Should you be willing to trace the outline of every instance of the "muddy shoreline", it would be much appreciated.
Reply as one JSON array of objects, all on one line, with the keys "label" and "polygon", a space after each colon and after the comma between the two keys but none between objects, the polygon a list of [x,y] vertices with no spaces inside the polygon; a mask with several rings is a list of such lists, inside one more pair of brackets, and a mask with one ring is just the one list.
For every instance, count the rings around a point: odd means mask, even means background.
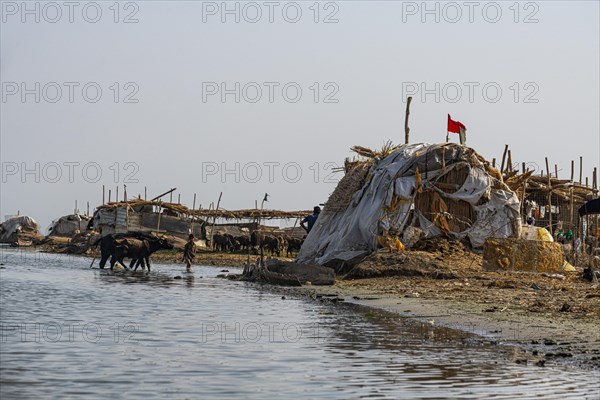
[{"label": "muddy shoreline", "polygon": [[[435,326],[456,329],[481,336],[493,344],[515,346],[524,351],[514,356],[514,362],[535,364],[541,367],[557,364],[587,369],[600,370],[600,289],[598,284],[583,280],[579,271],[564,275],[559,279],[538,274],[482,272],[480,255],[455,245],[447,247],[408,251],[400,255],[381,252],[373,254],[347,274],[345,279],[337,278],[334,286],[319,286],[307,285],[296,288],[269,286],[270,290],[286,295],[308,297],[315,300],[353,303],[394,313],[402,318],[411,318]],[[255,263],[257,255],[198,252],[194,264],[222,267],[242,267],[249,261]],[[152,257],[153,262],[181,264],[181,253],[175,250],[155,253]],[[56,252],[55,248],[39,247],[41,251]],[[88,252],[87,257],[98,257],[94,252]]]}]

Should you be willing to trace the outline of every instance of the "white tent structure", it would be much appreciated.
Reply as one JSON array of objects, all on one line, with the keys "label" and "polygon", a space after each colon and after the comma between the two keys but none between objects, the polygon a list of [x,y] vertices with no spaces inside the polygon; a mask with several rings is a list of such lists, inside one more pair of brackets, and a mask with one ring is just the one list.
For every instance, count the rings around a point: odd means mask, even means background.
[{"label": "white tent structure", "polygon": [[378,236],[398,238],[408,247],[420,238],[429,238],[442,235],[453,238],[462,239],[468,238],[473,248],[481,248],[487,237],[519,237],[521,226],[519,211],[520,203],[517,195],[502,182],[500,174],[472,149],[452,143],[430,145],[424,144],[402,145],[369,160],[346,163],[346,173],[332,194],[303,245],[298,257],[298,262],[327,265],[337,269],[376,250]]},{"label": "white tent structure", "polygon": [[52,236],[71,237],[78,233],[83,232],[86,230],[91,217],[85,215],[75,214],[69,214],[61,217],[53,221],[48,229],[48,236]]},{"label": "white tent structure", "polygon": [[21,237],[33,237],[39,235],[38,229],[39,227],[36,221],[31,217],[24,215],[17,215],[9,218],[0,225],[0,243],[17,243]]}]

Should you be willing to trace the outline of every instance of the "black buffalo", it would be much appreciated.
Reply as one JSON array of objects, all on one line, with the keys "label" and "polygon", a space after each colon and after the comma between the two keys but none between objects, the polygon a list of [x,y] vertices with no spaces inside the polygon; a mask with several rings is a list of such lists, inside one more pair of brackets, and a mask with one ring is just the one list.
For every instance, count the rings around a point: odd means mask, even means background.
[{"label": "black buffalo", "polygon": [[146,265],[149,272],[151,268],[150,267],[149,256],[155,252],[162,249],[173,249],[173,245],[163,238],[148,239],[123,238],[115,240],[115,249],[114,256],[117,262],[124,266],[123,259],[127,257],[132,259],[129,268],[131,269],[135,265],[135,271],[140,265],[143,269]]},{"label": "black buffalo", "polygon": [[[135,232],[129,232],[131,233],[119,234],[113,234],[107,235],[98,240],[95,245],[100,247],[101,257],[99,266],[103,270],[107,262],[110,257],[110,268],[113,269],[114,265],[118,260],[123,265],[122,259],[129,256],[125,255],[119,260],[120,253],[133,253],[133,248],[131,252],[123,247],[126,243],[119,242],[125,239],[134,239],[147,242],[146,249],[147,250],[156,246],[155,244],[150,246],[151,243],[162,243],[163,248],[171,249],[174,247],[169,244],[165,244],[166,240],[147,233]],[[117,244],[122,245],[118,255],[117,253]],[[144,263],[148,262],[148,256],[156,249],[147,255]],[[137,257],[132,260],[132,266],[135,261],[139,261]]]}]

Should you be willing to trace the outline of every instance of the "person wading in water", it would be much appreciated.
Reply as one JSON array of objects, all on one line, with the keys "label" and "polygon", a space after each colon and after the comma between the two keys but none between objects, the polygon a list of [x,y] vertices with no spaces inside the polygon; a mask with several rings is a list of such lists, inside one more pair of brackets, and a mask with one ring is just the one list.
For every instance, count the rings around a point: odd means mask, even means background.
[{"label": "person wading in water", "polygon": [[191,265],[192,267],[193,260],[195,256],[196,246],[195,242],[194,241],[195,238],[193,234],[190,234],[188,238],[188,242],[186,244],[184,248],[183,261],[185,262],[186,266],[186,271],[188,272],[192,272]]}]

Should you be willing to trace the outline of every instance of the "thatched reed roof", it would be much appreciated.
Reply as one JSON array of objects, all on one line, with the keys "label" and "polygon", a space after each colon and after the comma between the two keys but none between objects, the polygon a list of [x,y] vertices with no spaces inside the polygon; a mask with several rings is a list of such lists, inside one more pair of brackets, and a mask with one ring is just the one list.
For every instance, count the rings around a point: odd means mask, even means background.
[{"label": "thatched reed roof", "polygon": [[241,220],[272,219],[289,219],[302,218],[312,213],[312,211],[287,211],[263,209],[229,210],[220,209],[216,210],[203,209],[197,210],[193,210],[181,204],[158,201],[153,201],[138,199],[133,199],[130,201],[124,202],[124,201],[108,203],[97,207],[99,210],[123,207],[158,206],[184,215],[208,218],[216,218]]},{"label": "thatched reed roof", "polygon": [[595,197],[597,191],[590,187],[563,179],[559,179],[551,176],[549,180],[547,176],[533,175],[533,171],[528,171],[520,174],[516,171],[512,171],[504,174],[504,180],[506,184],[522,198],[524,188],[526,197],[532,194],[537,193],[542,195],[546,195],[550,192],[554,196],[564,201],[570,201],[571,197],[571,188],[573,192],[573,200],[576,204],[585,202]]}]

